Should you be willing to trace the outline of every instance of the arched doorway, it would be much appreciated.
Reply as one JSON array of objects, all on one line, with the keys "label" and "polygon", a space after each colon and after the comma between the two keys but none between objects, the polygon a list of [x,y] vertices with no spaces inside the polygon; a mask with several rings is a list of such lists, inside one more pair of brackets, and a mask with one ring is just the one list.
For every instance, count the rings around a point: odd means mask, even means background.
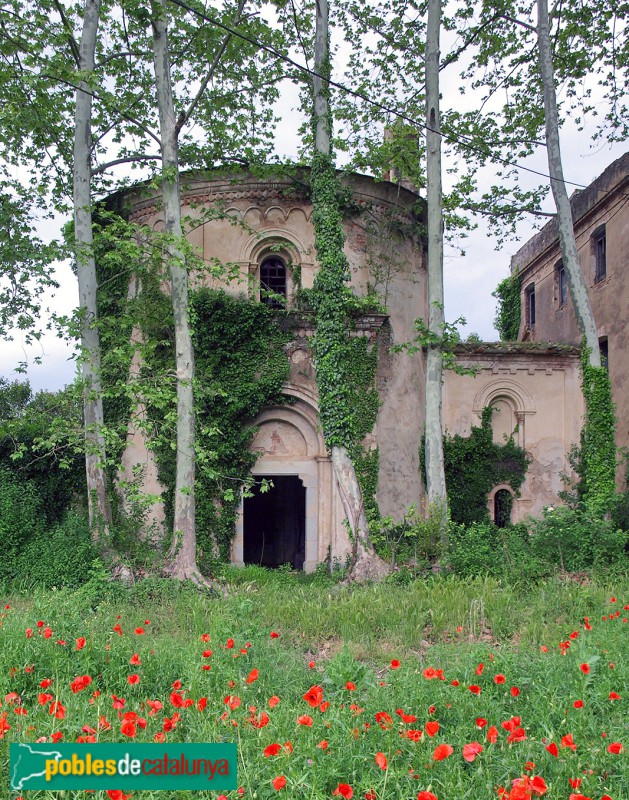
[{"label": "arched doorway", "polygon": [[232,548],[232,562],[239,565],[252,564],[274,567],[289,563],[295,568],[311,572],[326,554],[328,545],[332,545],[331,536],[333,503],[332,498],[332,470],[318,426],[316,410],[301,398],[290,405],[265,409],[254,422],[257,429],[251,448],[260,454],[252,471],[258,486],[265,479],[274,485],[265,493],[254,487],[252,498],[243,498],[236,526],[236,534]]}]

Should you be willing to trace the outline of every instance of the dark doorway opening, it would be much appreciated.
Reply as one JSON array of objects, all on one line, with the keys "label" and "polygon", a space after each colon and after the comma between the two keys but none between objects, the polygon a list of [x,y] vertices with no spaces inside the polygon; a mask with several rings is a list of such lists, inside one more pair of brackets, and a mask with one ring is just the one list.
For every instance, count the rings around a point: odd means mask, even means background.
[{"label": "dark doorway opening", "polygon": [[243,559],[245,564],[255,564],[268,567],[277,567],[284,564],[290,564],[293,569],[303,569],[305,557],[305,512],[306,490],[298,476],[266,476],[255,476],[258,480],[264,478],[272,482],[273,486],[266,492],[261,492],[257,485],[253,490],[253,495],[244,499],[243,540],[244,550]]},{"label": "dark doorway opening", "polygon": [[494,500],[494,523],[499,528],[504,528],[511,524],[511,518],[513,502],[513,495],[506,489],[500,489],[495,493]]}]

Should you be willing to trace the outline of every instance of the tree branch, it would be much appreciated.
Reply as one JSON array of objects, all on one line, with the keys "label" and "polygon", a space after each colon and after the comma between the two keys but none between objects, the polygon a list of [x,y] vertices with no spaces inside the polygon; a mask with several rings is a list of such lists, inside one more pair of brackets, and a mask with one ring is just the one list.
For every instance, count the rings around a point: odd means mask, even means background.
[{"label": "tree branch", "polygon": [[[206,89],[209,82],[212,78],[229,43],[232,37],[232,33],[227,33],[220,46],[195,97],[190,104],[187,110],[180,113],[175,128],[175,135],[177,136],[189,118],[200,101]],[[239,3],[236,18],[231,25],[237,25],[241,20],[246,0],[239,0]]]},{"label": "tree branch", "polygon": [[495,21],[500,15],[497,11],[492,17],[477,27],[469,38],[455,51],[447,56],[441,64],[439,68],[440,71],[458,59],[461,54],[471,45],[483,29]]},{"label": "tree branch", "polygon": [[159,161],[161,158],[161,154],[147,155],[138,154],[133,156],[123,157],[116,159],[99,166],[91,171],[92,176],[103,174],[107,169],[120,164],[143,161]]},{"label": "tree branch", "polygon": [[522,27],[529,31],[536,33],[536,28],[533,26],[508,15],[498,14],[497,17],[504,19]]},{"label": "tree branch", "polygon": [[63,8],[58,0],[53,0],[54,5],[60,15],[62,22],[67,34],[71,51],[77,67],[80,68],[80,50],[73,33],[70,25]]}]

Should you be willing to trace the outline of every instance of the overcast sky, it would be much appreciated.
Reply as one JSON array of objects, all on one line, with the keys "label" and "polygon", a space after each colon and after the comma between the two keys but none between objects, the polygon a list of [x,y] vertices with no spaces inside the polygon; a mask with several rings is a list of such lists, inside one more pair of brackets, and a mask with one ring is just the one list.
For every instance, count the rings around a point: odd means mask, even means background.
[{"label": "overcast sky", "polygon": [[[495,301],[491,294],[500,280],[508,275],[510,257],[535,231],[534,219],[526,219],[518,228],[519,242],[506,243],[498,252],[484,225],[480,227],[460,243],[466,254],[462,255],[452,246],[446,250],[444,267],[446,319],[452,321],[462,316],[468,321],[462,330],[463,337],[474,331],[487,342],[498,338],[493,324],[495,312]],[[28,378],[33,389],[58,390],[74,379],[76,365],[72,359],[73,346],[51,334],[44,337],[41,342],[29,347],[18,333],[12,342],[3,342],[0,357],[0,375],[11,380],[21,377],[13,371],[20,362],[28,362]],[[565,179],[586,186],[627,149],[624,145],[592,145],[592,130],[578,131],[568,123],[561,131]],[[295,111],[298,104],[297,92],[292,83],[282,96],[280,111],[283,120],[277,136],[277,152],[280,157],[297,159],[299,144],[296,132],[300,124]],[[48,299],[48,304],[59,314],[70,314],[78,303],[77,283],[68,264],[58,265],[57,273],[60,289]],[[541,148],[537,155],[521,163],[546,174],[547,168],[545,149]],[[539,182],[522,172],[521,181],[522,189]],[[448,104],[448,92],[456,89],[445,85],[443,89],[442,108]],[[55,236],[59,233],[49,222],[42,235]],[[551,197],[544,210],[555,211]],[[491,170],[487,170],[487,179],[490,186]],[[473,104],[474,98],[467,95],[466,100]],[[41,358],[41,364],[34,363],[36,358]]]}]

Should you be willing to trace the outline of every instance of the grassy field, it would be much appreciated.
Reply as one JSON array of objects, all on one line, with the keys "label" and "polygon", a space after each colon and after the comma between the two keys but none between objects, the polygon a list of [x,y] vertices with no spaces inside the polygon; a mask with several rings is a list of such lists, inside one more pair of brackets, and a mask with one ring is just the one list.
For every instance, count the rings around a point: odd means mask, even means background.
[{"label": "grassy field", "polygon": [[[0,609],[0,799],[8,798],[9,742],[98,742],[237,742],[239,790],[227,793],[229,798],[392,798],[434,800],[549,798],[555,800],[629,800],[628,650],[629,580],[558,580],[529,587],[505,585],[490,579],[470,581],[440,576],[406,584],[347,588],[321,575],[308,578],[250,568],[227,572],[228,598],[208,597],[163,581],[149,581],[128,591],[105,586],[97,577],[77,591],[26,591],[4,595]],[[62,798],[190,798],[187,792],[126,791],[123,784],[106,793],[30,791],[23,800]],[[217,798],[217,792],[202,791],[195,796]]]}]

